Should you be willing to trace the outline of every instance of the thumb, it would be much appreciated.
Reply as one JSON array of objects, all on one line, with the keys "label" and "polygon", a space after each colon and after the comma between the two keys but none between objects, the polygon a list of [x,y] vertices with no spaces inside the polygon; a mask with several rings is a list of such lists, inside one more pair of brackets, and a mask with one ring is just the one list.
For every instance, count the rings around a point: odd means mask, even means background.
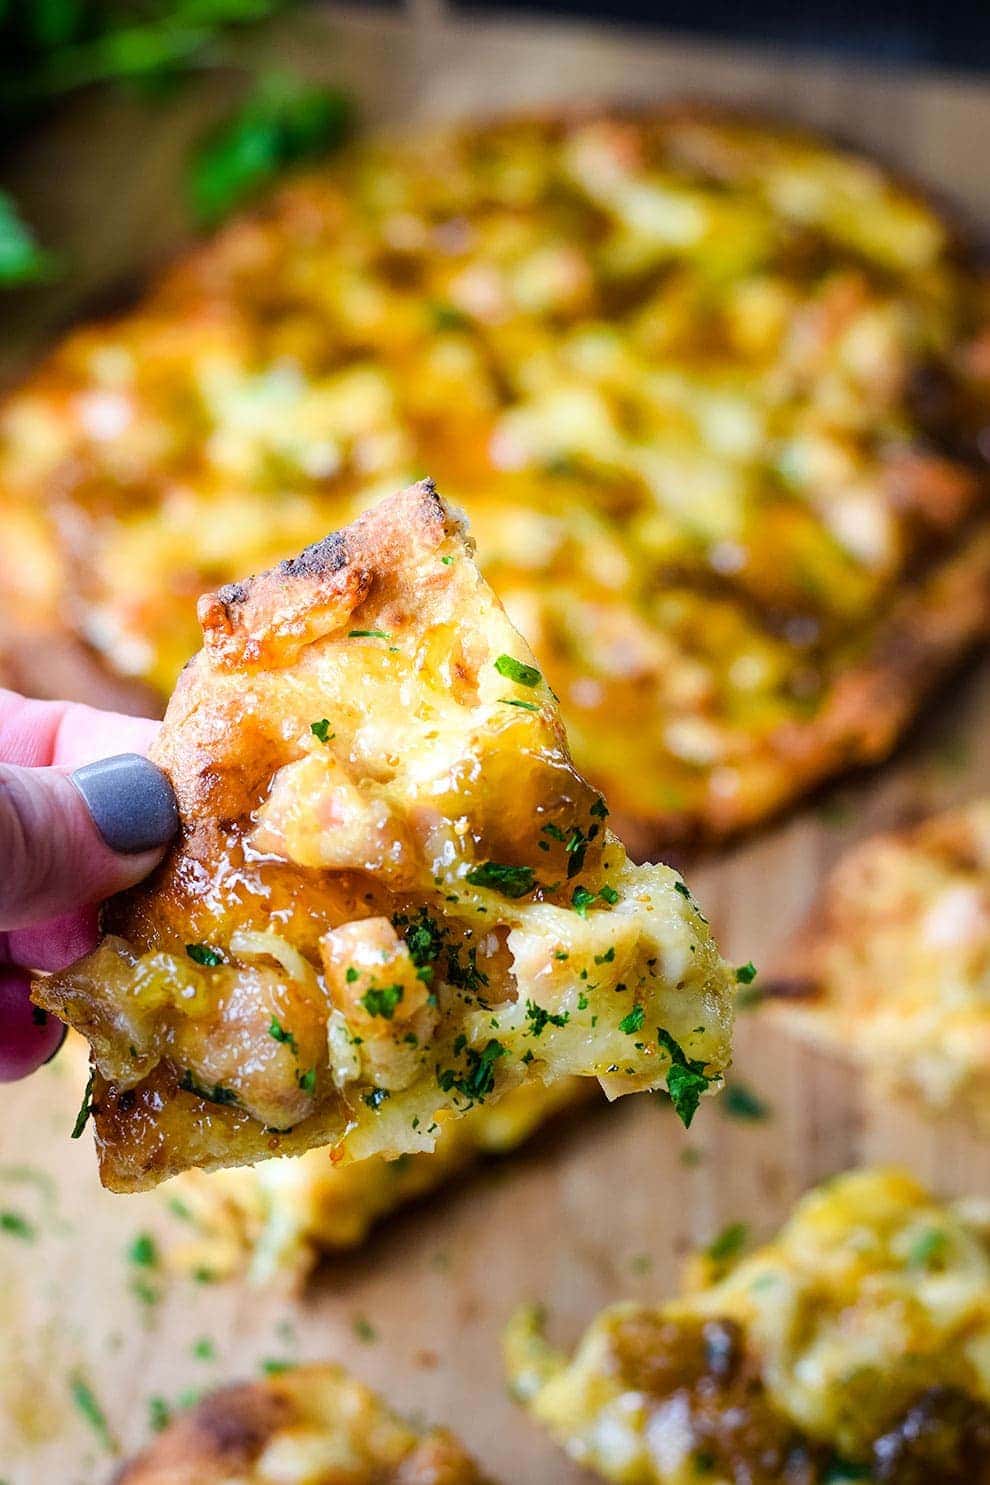
[{"label": "thumb", "polygon": [[0,764],[0,931],[7,931],[46,921],[103,899],[141,879],[158,863],[165,845],[178,828],[178,814],[171,786],[159,769],[140,754],[124,754],[86,765],[70,775],[56,768],[26,768]]}]

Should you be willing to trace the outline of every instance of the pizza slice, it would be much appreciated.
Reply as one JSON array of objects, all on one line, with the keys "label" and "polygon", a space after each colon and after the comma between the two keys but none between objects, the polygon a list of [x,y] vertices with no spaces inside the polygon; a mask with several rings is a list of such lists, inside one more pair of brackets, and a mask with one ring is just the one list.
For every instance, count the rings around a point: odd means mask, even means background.
[{"label": "pizza slice", "polygon": [[745,1230],[737,1223],[693,1263],[692,1288],[664,1305],[617,1304],[595,1318],[570,1361],[546,1343],[538,1313],[529,1308],[514,1318],[506,1338],[507,1365],[514,1393],[578,1463],[621,1485],[849,1485],[858,1480],[884,1485],[972,1485],[990,1478],[990,1252],[985,1205],[943,1206],[907,1176],[891,1171],[862,1171],[835,1178],[806,1196],[775,1239],[749,1256],[739,1254]]},{"label": "pizza slice", "polygon": [[984,797],[900,831],[869,838],[849,852],[834,871],[813,919],[787,956],[784,973],[768,982],[764,990],[775,1014],[790,1031],[857,1061],[882,1085],[894,1085],[919,1097],[929,1108],[963,1110],[990,1129],[990,800]]},{"label": "pizza slice", "polygon": [[456,1437],[444,1428],[421,1429],[397,1417],[376,1394],[335,1365],[309,1364],[254,1382],[230,1386],[211,1394],[170,1423],[157,1440],[119,1471],[113,1485],[289,1485],[459,1485],[486,1485],[486,1479]]},{"label": "pizza slice", "polygon": [[104,1183],[118,1191],[142,1189],[191,1166],[214,1168],[332,1144],[337,1161],[433,1149],[445,1121],[522,1085],[596,1076],[609,1096],[665,1086],[687,1120],[726,1066],[730,1053],[731,985],[704,918],[678,873],[662,865],[636,866],[607,826],[607,805],[571,763],[554,696],[474,563],[472,544],[427,480],[390,498],[301,555],[200,601],[205,647],[183,671],[153,755],[175,785],[183,830],[168,859],[148,882],[106,904],[101,946],[66,971],[37,983],[36,1001],[85,1033],[94,1054],[91,1100]]}]

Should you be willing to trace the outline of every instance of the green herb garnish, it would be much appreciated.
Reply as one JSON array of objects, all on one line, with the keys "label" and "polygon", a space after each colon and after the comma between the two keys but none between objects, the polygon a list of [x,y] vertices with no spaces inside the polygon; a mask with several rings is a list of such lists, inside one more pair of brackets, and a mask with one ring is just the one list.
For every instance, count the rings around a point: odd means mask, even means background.
[{"label": "green herb garnish", "polygon": [[705,1063],[688,1058],[676,1040],[665,1029],[661,1028],[657,1032],[659,1044],[667,1051],[672,1061],[666,1079],[668,1093],[675,1110],[685,1127],[689,1128],[700,1102],[701,1097],[711,1081],[704,1071]]},{"label": "green herb garnish", "polygon": [[18,1212],[3,1209],[0,1213],[0,1231],[29,1242],[34,1241],[36,1234],[36,1227]]},{"label": "green herb garnish", "polygon": [[370,988],[361,998],[361,1003],[369,1015],[391,1020],[397,1007],[403,998],[404,992],[401,983],[388,986]]},{"label": "green herb garnish", "polygon": [[204,943],[192,943],[185,946],[187,955],[195,962],[206,967],[216,967],[222,963],[222,957],[220,953]]},{"label": "green herb garnish", "polygon": [[236,1105],[238,1102],[237,1093],[218,1084],[213,1086],[205,1085],[199,1082],[191,1070],[187,1069],[182,1072],[179,1082],[179,1087],[183,1090],[191,1093],[207,1101],[221,1105]]},{"label": "green herb garnish", "polygon": [[737,983],[744,985],[750,985],[755,980],[757,973],[757,969],[751,960],[744,965],[737,967],[735,971],[735,979]]},{"label": "green herb garnish", "polygon": [[128,1261],[136,1267],[145,1268],[153,1268],[157,1266],[158,1256],[156,1245],[153,1237],[147,1233],[140,1233],[133,1240],[127,1251]]},{"label": "green herb garnish", "polygon": [[770,1106],[742,1083],[734,1082],[726,1089],[720,1103],[721,1111],[728,1117],[747,1122],[757,1122],[765,1120],[770,1117]]},{"label": "green herb garnish", "polygon": [[193,208],[203,224],[212,225],[271,180],[288,165],[323,154],[341,144],[352,118],[350,106],[343,93],[281,76],[265,78],[232,119],[221,125],[198,147],[190,172],[189,187]]},{"label": "green herb garnish", "polygon": [[354,629],[348,632],[348,637],[359,638],[364,638],[366,637],[387,640],[391,640],[391,635],[384,631],[373,629]]},{"label": "green herb garnish", "polygon": [[581,917],[586,919],[589,906],[596,900],[596,894],[581,886],[574,888],[571,900],[571,906]]},{"label": "green herb garnish", "polygon": [[391,1095],[389,1090],[381,1087],[375,1087],[363,1095],[363,1101],[372,1111],[377,1111],[385,1101],[389,1099]]},{"label": "green herb garnish", "polygon": [[73,1140],[80,1138],[93,1111],[92,1094],[95,1078],[95,1071],[91,1071],[85,1087],[81,1104],[70,1136]]},{"label": "green herb garnish", "polygon": [[947,1244],[947,1236],[944,1230],[932,1227],[923,1231],[912,1245],[908,1257],[908,1267],[913,1268],[930,1268],[943,1254]]},{"label": "green herb garnish", "polygon": [[273,1015],[269,1027],[269,1035],[277,1042],[288,1046],[293,1053],[298,1055],[298,1044],[293,1034],[284,1027],[277,1017]]},{"label": "green herb garnish", "polygon": [[326,744],[335,737],[335,733],[330,730],[330,720],[324,717],[310,724],[310,731],[321,743]]},{"label": "green herb garnish", "polygon": [[495,891],[508,898],[517,899],[529,894],[535,888],[535,872],[531,867],[508,865],[488,861],[468,871],[466,879],[471,885]]},{"label": "green herb garnish", "polygon": [[748,1226],[741,1222],[734,1222],[723,1229],[705,1250],[705,1256],[716,1263],[724,1263],[736,1257],[743,1250],[748,1238]]},{"label": "green herb garnish", "polygon": [[89,1384],[80,1373],[74,1373],[70,1379],[71,1397],[76,1408],[88,1423],[104,1448],[109,1451],[114,1451],[116,1447],[109,1428],[105,1414]]},{"label": "green herb garnish", "polygon": [[305,1093],[310,1094],[314,1091],[316,1084],[316,1068],[312,1067],[302,1072],[297,1072],[297,1083],[299,1088]]},{"label": "green herb garnish", "polygon": [[459,1072],[453,1069],[437,1069],[437,1083],[444,1092],[455,1090],[473,1101],[481,1102],[493,1091],[495,1082],[494,1065],[497,1060],[507,1054],[507,1048],[496,1039],[491,1038],[480,1053],[473,1048],[454,1045],[456,1052],[464,1051],[466,1067],[465,1071]]},{"label": "green herb garnish", "polygon": [[521,699],[511,698],[498,698],[502,705],[503,704],[533,712],[538,712],[540,709],[538,704]]},{"label": "green herb garnish", "polygon": [[600,899],[607,903],[608,905],[613,906],[619,901],[619,892],[607,884],[600,888],[598,895]]},{"label": "green herb garnish", "polygon": [[635,1034],[641,1030],[645,1017],[645,1007],[639,1003],[619,1022],[619,1030],[627,1034]]},{"label": "green herb garnish", "polygon": [[542,679],[541,672],[536,668],[526,664],[506,654],[502,654],[495,660],[494,665],[499,674],[521,685],[531,688],[535,687]]},{"label": "green herb garnish", "polygon": [[526,1001],[526,1016],[530,1024],[529,1031],[535,1037],[540,1037],[547,1024],[560,1028],[565,1026],[570,1018],[568,1012],[558,1013],[550,1013],[546,1009],[530,1000]]}]

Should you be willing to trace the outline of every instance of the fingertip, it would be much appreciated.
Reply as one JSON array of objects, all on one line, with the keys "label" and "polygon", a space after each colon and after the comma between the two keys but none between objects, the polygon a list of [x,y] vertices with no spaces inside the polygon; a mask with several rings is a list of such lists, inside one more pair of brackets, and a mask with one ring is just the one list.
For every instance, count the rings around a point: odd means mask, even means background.
[{"label": "fingertip", "polygon": [[25,1077],[53,1058],[63,1043],[67,1032],[65,1024],[30,1002],[30,975],[17,967],[3,967],[0,971],[0,1082],[11,1082]]}]

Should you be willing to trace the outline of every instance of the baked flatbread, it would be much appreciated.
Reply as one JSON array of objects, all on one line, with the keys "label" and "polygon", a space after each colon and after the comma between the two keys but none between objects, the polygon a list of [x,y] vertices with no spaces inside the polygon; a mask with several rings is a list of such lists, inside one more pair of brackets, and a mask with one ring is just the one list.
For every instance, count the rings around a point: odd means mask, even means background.
[{"label": "baked flatbread", "polygon": [[990,1261],[985,1208],[942,1205],[905,1174],[880,1169],[836,1177],[805,1197],[774,1240],[745,1257],[745,1229],[730,1226],[692,1263],[686,1292],[661,1306],[619,1304],[595,1318],[570,1361],[546,1344],[537,1312],[521,1311],[506,1334],[508,1371],[516,1395],[579,1463],[618,1485],[723,1485],[723,1481],[798,1482],[808,1485],[864,1480],[880,1485],[973,1485],[990,1471]]},{"label": "baked flatbread", "polygon": [[418,1429],[394,1415],[377,1395],[335,1365],[305,1365],[259,1381],[230,1386],[213,1393],[169,1424],[159,1438],[118,1472],[113,1485],[268,1485],[274,1481],[305,1481],[307,1485],[473,1485],[486,1485],[486,1479],[459,1441],[446,1428]]},{"label": "baked flatbread", "polygon": [[728,1063],[731,1013],[730,982],[702,914],[678,874],[664,866],[635,866],[606,824],[607,805],[571,764],[554,696],[474,562],[462,528],[426,480],[385,501],[346,529],[268,572],[201,600],[204,648],[182,674],[153,755],[175,784],[182,834],[155,876],[106,905],[104,940],[92,955],[36,986],[36,1001],[85,1033],[94,1054],[93,1106],[103,1181],[115,1190],[138,1190],[191,1166],[214,1168],[331,1144],[338,1160],[433,1149],[443,1121],[527,1083],[596,1076],[610,1096],[666,1086],[686,1120]]}]

